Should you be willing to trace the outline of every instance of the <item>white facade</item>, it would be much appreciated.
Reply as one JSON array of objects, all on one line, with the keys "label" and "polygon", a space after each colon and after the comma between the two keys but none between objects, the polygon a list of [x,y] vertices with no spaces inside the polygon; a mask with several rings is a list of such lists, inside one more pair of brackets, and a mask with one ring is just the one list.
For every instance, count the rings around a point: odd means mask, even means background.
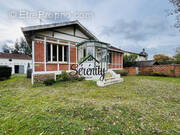
[{"label": "white facade", "polygon": [[24,71],[23,71],[25,75],[27,73],[28,63],[29,63],[31,69],[32,67],[32,60],[18,59],[11,59],[11,60],[8,58],[0,58],[0,66],[7,66],[12,68],[12,74],[15,74],[15,66],[19,66],[23,67]]},{"label": "white facade", "polygon": [[[148,59],[146,57],[138,54],[135,55],[137,55],[136,61],[146,61]],[[128,56],[132,54],[136,54],[135,53],[124,52],[126,53],[123,54]]]}]

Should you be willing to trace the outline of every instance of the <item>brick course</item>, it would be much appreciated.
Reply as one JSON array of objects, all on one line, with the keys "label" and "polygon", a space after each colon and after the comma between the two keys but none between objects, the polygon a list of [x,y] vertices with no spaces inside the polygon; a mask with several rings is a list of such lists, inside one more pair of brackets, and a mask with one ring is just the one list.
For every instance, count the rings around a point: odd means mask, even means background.
[{"label": "brick course", "polygon": [[57,66],[59,65],[56,64],[47,64],[47,68],[46,66],[47,71],[57,71],[58,70]]},{"label": "brick course", "polygon": [[76,63],[76,48],[74,47],[70,47],[70,59],[71,63]]},{"label": "brick course", "polygon": [[[180,65],[155,65],[153,66],[147,66],[139,67],[139,74],[142,75],[152,75],[153,72],[161,73],[168,76],[180,76]],[[129,75],[136,75],[136,67],[127,67],[123,69],[125,70],[124,71],[128,72]]]},{"label": "brick course", "polygon": [[44,60],[44,43],[41,41],[35,41],[34,46],[34,58],[35,62],[43,62]]}]

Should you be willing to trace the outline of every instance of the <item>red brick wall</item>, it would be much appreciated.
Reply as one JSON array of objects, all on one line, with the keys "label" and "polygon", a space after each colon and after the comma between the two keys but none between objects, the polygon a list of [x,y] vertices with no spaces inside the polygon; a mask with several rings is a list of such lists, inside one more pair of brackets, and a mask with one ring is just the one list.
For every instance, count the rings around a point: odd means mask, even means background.
[{"label": "red brick wall", "polygon": [[49,71],[57,71],[58,70],[57,66],[59,65],[56,64],[47,64],[46,68],[48,72]]},{"label": "red brick wall", "polygon": [[70,62],[72,63],[76,63],[76,47],[70,47]]},{"label": "red brick wall", "polygon": [[35,41],[34,44],[34,55],[35,57],[34,58],[35,62],[44,62],[44,43],[40,41]]},{"label": "red brick wall", "polygon": [[176,65],[175,68],[175,76],[180,76],[180,65]]},{"label": "red brick wall", "polygon": [[68,70],[69,65],[67,64],[60,64],[59,66],[60,70]]},{"label": "red brick wall", "polygon": [[[165,75],[170,76],[180,76],[180,65],[153,65],[155,66],[138,67],[139,69],[139,74],[142,75],[152,75],[153,72],[162,73]],[[136,67],[128,67],[124,68],[124,71],[129,73],[127,74],[129,75],[136,75]]]},{"label": "red brick wall", "polygon": [[144,75],[151,75],[152,73],[152,67],[150,66],[146,66],[148,67],[139,67],[139,74]]},{"label": "red brick wall", "polygon": [[117,52],[112,52],[112,64],[109,64],[108,67],[109,69],[114,68],[122,68],[122,54]]},{"label": "red brick wall", "polygon": [[127,74],[129,75],[136,75],[136,67],[128,67],[124,68],[124,71],[129,73]]},{"label": "red brick wall", "polygon": [[123,60],[123,56],[124,55],[120,54],[120,64],[121,62],[120,68],[123,68],[123,64],[122,66]]},{"label": "red brick wall", "polygon": [[35,66],[34,70],[37,72],[44,71],[44,64],[35,64]]},{"label": "red brick wall", "polygon": [[152,67],[152,72],[159,72],[164,74],[168,76],[174,76],[174,67],[176,66],[170,65],[157,65]]}]

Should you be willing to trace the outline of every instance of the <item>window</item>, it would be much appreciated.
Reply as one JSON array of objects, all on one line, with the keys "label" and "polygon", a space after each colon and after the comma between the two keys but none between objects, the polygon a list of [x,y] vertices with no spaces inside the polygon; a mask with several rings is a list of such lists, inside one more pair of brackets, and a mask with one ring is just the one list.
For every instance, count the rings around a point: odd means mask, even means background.
[{"label": "window", "polygon": [[64,46],[64,61],[68,61],[68,46]]},{"label": "window", "polygon": [[108,58],[108,63],[111,64],[112,64],[112,53],[109,53]]},{"label": "window", "polygon": [[59,48],[59,61],[62,61],[62,46],[57,47]]},{"label": "window", "polygon": [[47,60],[45,61],[51,61],[50,55],[51,57],[50,53],[51,55],[50,51],[51,53],[50,49],[51,50],[50,48],[52,46],[48,43],[47,42],[46,53],[46,58]]},{"label": "window", "polygon": [[53,45],[53,61],[57,61],[57,45]]},{"label": "window", "polygon": [[58,62],[56,61],[63,62],[67,62],[68,60],[68,56],[69,54],[68,49],[69,51],[68,46],[59,45],[47,43],[46,52],[47,61],[54,62]]}]

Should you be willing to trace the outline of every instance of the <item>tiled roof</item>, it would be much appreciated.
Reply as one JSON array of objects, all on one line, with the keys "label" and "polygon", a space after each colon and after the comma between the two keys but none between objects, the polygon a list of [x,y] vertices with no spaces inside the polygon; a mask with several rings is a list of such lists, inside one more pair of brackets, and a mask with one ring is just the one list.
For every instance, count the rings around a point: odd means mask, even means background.
[{"label": "tiled roof", "polygon": [[29,56],[25,54],[18,54],[4,53],[0,52],[0,58],[4,58],[13,59],[19,59],[30,60],[33,59]]},{"label": "tiled roof", "polygon": [[149,60],[145,61],[138,61],[136,62],[137,66],[148,66],[159,65],[159,63],[154,60]]}]

